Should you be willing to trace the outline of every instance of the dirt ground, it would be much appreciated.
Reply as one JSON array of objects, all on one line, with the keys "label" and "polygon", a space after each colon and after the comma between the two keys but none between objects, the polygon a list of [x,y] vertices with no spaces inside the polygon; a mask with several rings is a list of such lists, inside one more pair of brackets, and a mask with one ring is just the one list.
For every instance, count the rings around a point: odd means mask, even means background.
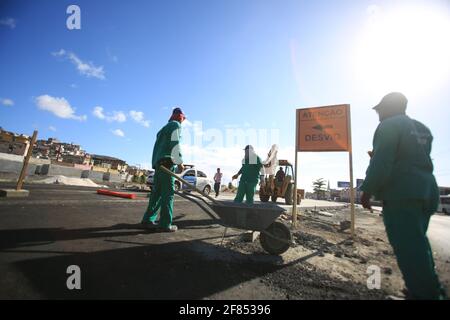
[{"label": "dirt ground", "polygon": [[[356,208],[355,212],[357,225],[355,239],[351,238],[350,229],[341,230],[341,221],[344,225],[350,221],[350,211],[348,207],[325,210],[324,211],[306,210],[300,215],[298,225],[293,233],[294,243],[288,251],[284,253],[277,263],[285,267],[278,271],[269,274],[261,280],[271,286],[282,288],[286,295],[286,299],[384,299],[390,295],[404,297],[404,283],[394,255],[386,236],[380,212],[376,211],[372,213],[366,210]],[[249,244],[242,235],[224,241],[226,247],[246,254],[253,253],[254,259],[258,259],[258,254],[266,256],[258,241]],[[367,285],[368,278],[373,272],[369,271],[373,266],[378,267],[381,275],[380,289],[368,290]],[[448,289],[449,284],[448,261],[441,261],[435,258],[441,280]],[[291,216],[283,215],[285,222],[290,224]]]}]

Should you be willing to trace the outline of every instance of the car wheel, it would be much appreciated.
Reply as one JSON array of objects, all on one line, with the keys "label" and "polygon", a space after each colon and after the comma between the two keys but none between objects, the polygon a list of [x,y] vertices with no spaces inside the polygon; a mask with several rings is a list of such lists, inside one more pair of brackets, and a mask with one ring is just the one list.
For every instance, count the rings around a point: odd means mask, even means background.
[{"label": "car wheel", "polygon": [[273,195],[272,196],[271,198],[272,202],[276,203],[277,201],[277,196]]},{"label": "car wheel", "polygon": [[204,194],[209,195],[211,191],[211,187],[210,186],[206,186],[203,190],[203,192]]},{"label": "car wheel", "polygon": [[448,215],[449,214],[445,208],[443,208],[442,212],[446,215]]},{"label": "car wheel", "polygon": [[174,190],[178,192],[180,189],[180,183],[179,182],[175,182],[174,189]]},{"label": "car wheel", "polygon": [[265,202],[269,201],[270,197],[269,195],[263,195],[261,194],[259,195],[260,199],[261,202]]}]

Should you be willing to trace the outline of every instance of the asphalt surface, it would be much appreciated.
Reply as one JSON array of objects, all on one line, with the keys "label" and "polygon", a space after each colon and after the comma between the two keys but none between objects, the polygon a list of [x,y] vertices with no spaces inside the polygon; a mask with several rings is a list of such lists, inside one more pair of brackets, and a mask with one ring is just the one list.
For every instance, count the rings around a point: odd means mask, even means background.
[{"label": "asphalt surface", "polygon": [[[202,265],[200,258],[192,259],[192,246],[206,238],[221,237],[221,229],[213,218],[188,201],[177,197],[176,208],[184,208],[175,212],[175,222],[181,229],[174,234],[142,229],[139,223],[148,201],[145,193],[138,193],[138,199],[133,200],[97,195],[95,189],[63,186],[41,185],[29,185],[30,197],[23,199],[0,199],[0,271],[1,276],[0,299],[41,298],[149,298],[166,299],[206,297],[243,279],[225,279],[219,275],[224,272],[223,267]],[[82,275],[82,290],[67,290],[67,268],[71,265],[79,265]],[[213,286],[197,283],[191,273],[200,273],[218,283]]]},{"label": "asphalt surface", "polygon": [[[31,195],[23,199],[0,199],[0,295],[0,299],[304,299],[351,299],[382,298],[382,294],[368,292],[364,286],[335,280],[308,265],[306,258],[295,264],[284,265],[280,258],[261,253],[246,255],[221,244],[224,229],[213,213],[179,196],[175,196],[174,222],[180,229],[174,233],[166,233],[155,230],[144,230],[139,224],[148,202],[147,193],[136,193],[138,198],[133,200],[97,195],[94,188],[87,188],[52,185],[26,185]],[[80,266],[81,273],[81,290],[69,290],[66,284],[68,277],[67,268],[72,265]],[[227,239],[243,233],[239,230],[229,229]],[[448,242],[442,242],[444,251]],[[13,187],[2,184],[0,188]],[[434,227],[434,219],[430,228]]]},{"label": "asphalt surface", "polygon": [[428,232],[428,236],[433,252],[435,260],[438,259],[443,262],[441,264],[437,263],[437,268],[440,275],[441,280],[445,280],[450,278],[450,216],[441,214],[434,214],[430,221]]}]

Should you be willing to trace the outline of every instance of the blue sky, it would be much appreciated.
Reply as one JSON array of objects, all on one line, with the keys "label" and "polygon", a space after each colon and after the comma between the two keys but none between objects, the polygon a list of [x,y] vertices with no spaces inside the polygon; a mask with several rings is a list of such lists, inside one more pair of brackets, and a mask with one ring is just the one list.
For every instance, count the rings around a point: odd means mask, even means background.
[{"label": "blue sky", "polygon": [[[295,108],[345,103],[351,104],[355,178],[363,178],[369,160],[366,151],[371,149],[372,135],[379,121],[371,108],[389,91],[403,91],[409,99],[408,113],[430,127],[435,138],[432,155],[439,184],[450,186],[449,144],[450,67],[449,63],[450,9],[448,1],[274,1],[262,0],[114,1],[2,1],[0,7],[0,125],[7,130],[28,134],[38,128],[40,138],[56,137],[63,141],[80,143],[87,152],[119,157],[131,164],[149,165],[156,133],[167,121],[173,107],[180,106],[188,116],[183,149],[188,162],[193,162],[211,175],[216,167],[223,167],[227,179],[238,170],[243,147],[226,139],[228,131],[265,132],[270,138],[244,139],[243,143],[252,143],[263,158],[274,141],[280,145],[280,158],[294,159]],[[300,186],[309,189],[313,178],[329,179],[333,188],[338,181],[348,181],[348,156],[344,153],[300,153]],[[66,28],[67,6],[77,4],[81,10],[81,30],[70,30]],[[206,138],[222,133],[223,143],[212,143]]]}]

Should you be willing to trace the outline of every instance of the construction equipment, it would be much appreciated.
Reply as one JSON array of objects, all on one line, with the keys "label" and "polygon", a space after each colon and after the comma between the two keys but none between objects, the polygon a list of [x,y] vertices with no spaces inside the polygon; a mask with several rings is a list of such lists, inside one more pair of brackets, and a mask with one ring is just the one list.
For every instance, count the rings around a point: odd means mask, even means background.
[{"label": "construction equipment", "polygon": [[[271,198],[272,202],[276,202],[278,198],[284,198],[287,205],[292,205],[294,196],[294,182],[295,180],[293,166],[289,161],[285,160],[279,160],[277,171],[278,171],[280,167],[284,169],[285,176],[283,181],[276,181],[276,177],[265,177],[264,182],[260,186],[259,195],[261,202],[268,202]],[[297,189],[297,204],[300,204],[302,198],[304,198],[304,189]]]},{"label": "construction equipment", "polygon": [[[228,227],[245,230],[260,231],[260,243],[264,250],[273,255],[279,255],[288,250],[292,243],[292,234],[289,227],[280,221],[276,221],[282,213],[286,211],[285,209],[273,204],[258,204],[250,205],[225,201],[217,201],[187,181],[161,165],[160,169],[165,172],[184,184],[185,184],[212,202],[212,205],[202,198],[202,201],[215,213],[219,216],[219,223],[225,227],[225,230],[222,239],[224,238]],[[189,198],[191,196],[198,197],[193,195],[184,194],[185,198],[195,201]]]}]

